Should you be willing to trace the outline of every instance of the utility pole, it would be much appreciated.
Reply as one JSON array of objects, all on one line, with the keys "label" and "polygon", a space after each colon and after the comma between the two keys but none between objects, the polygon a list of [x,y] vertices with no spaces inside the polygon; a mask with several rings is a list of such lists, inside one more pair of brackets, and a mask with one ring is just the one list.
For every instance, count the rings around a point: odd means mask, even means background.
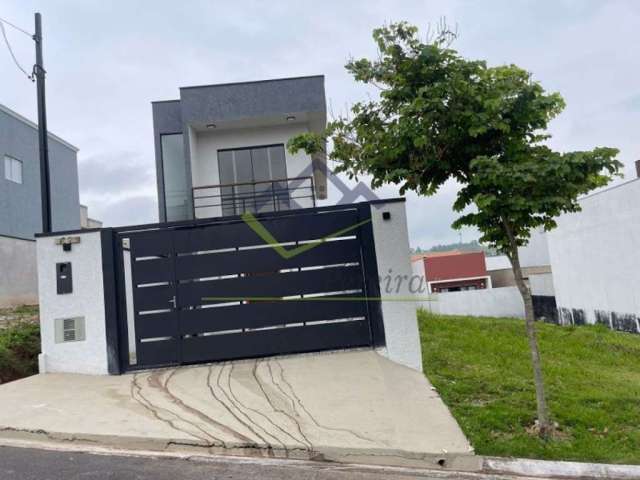
[{"label": "utility pole", "polygon": [[52,229],[52,221],[51,217],[49,161],[48,140],[46,114],[45,87],[45,72],[43,62],[41,13],[35,13],[35,33],[33,37],[36,49],[36,63],[34,67],[34,74],[36,78],[37,84],[38,125],[39,135],[39,148],[41,191],[42,229],[42,233],[50,233]]}]

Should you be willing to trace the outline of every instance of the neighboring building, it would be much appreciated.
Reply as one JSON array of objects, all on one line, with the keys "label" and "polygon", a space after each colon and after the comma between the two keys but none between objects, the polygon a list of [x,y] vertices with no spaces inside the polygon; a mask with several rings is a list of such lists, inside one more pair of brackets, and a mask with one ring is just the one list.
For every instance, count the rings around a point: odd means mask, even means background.
[{"label": "neighboring building", "polygon": [[414,273],[424,271],[428,293],[451,292],[492,288],[491,277],[487,274],[484,252],[472,252],[450,251],[448,252],[433,252],[417,255],[412,258],[412,262],[415,266]]},{"label": "neighboring building", "polygon": [[[0,234],[30,240],[42,230],[41,219],[39,146],[37,125],[0,104],[0,152],[2,156],[0,181],[2,185],[0,189]],[[49,151],[52,221],[52,231],[78,229],[80,221],[80,211],[77,156],[78,148],[49,132]]]},{"label": "neighboring building", "polygon": [[[424,281],[420,282],[422,290],[414,293],[418,296],[417,305],[436,314],[508,317],[524,317],[524,308],[522,298],[515,287],[503,288],[493,288],[491,276],[488,274],[484,251],[473,252],[452,251],[448,252],[434,252],[413,256],[412,263],[414,276],[424,277]],[[419,283],[412,278],[413,286]]]},{"label": "neighboring building", "polygon": [[303,152],[291,154],[286,149],[287,141],[295,135],[306,132],[322,132],[326,123],[326,108],[323,75],[261,81],[180,88],[180,99],[152,103],[158,189],[159,218],[161,222],[242,214],[246,211],[261,212],[314,206],[316,199],[326,198],[326,159],[323,154],[312,158]]},{"label": "neighboring building", "polygon": [[[38,129],[36,124],[0,104],[0,307],[37,302],[37,281],[34,234],[41,232],[41,208]],[[78,185],[77,148],[49,132],[49,145],[52,221],[53,230],[72,230],[80,227],[80,209]]]},{"label": "neighboring building", "polygon": [[[601,324],[613,329],[633,333],[640,333],[640,254],[637,249],[640,242],[640,177],[630,181],[601,190],[579,199],[581,211],[562,215],[556,219],[557,227],[546,233],[540,229],[533,232],[528,245],[518,250],[524,273],[532,292],[536,317],[567,325]],[[505,257],[489,257],[487,261],[487,270],[492,279],[493,291],[480,298],[480,292],[461,292],[446,294],[422,302],[422,306],[441,313],[456,314],[497,314],[505,304],[512,304],[512,310],[523,308],[515,303],[518,295],[508,261]]]},{"label": "neighboring building", "polygon": [[[523,277],[530,287],[534,305],[534,312],[537,318],[544,318],[550,321],[557,321],[557,314],[554,287],[547,235],[542,229],[533,230],[528,244],[518,249]],[[488,273],[491,278],[493,289],[511,289],[514,301],[521,303],[520,294],[516,287],[515,279],[510,260],[504,255],[490,257],[486,259]],[[522,315],[524,315],[524,308],[522,304]]]},{"label": "neighboring building", "polygon": [[497,255],[495,256],[490,256],[485,258],[486,269],[491,278],[493,288],[497,288],[516,285],[510,261],[506,255]]},{"label": "neighboring building", "polygon": [[[485,257],[484,252],[435,252],[413,256],[412,263],[414,275],[424,276],[424,292],[414,292],[422,295],[419,305],[434,312],[442,314],[482,316],[513,317],[524,317],[524,304],[520,293],[516,286],[510,262],[506,256]],[[532,233],[530,244],[518,249],[525,279],[531,287],[536,317],[555,321],[557,317],[552,278],[549,264],[547,238],[541,230]]]},{"label": "neighboring building", "polygon": [[[538,237],[544,237],[543,232],[535,232],[532,236],[533,241],[530,245],[518,248],[522,263],[521,267],[524,278],[532,284],[532,287],[539,289],[541,295],[553,295],[552,279],[548,256],[548,247],[545,241],[539,241]],[[487,271],[490,276],[493,288],[510,287],[516,285],[513,270],[510,261],[506,255],[499,255],[486,258]],[[547,251],[546,258],[540,255]],[[541,260],[541,264],[534,263]]]},{"label": "neighboring building", "polygon": [[547,234],[556,300],[561,323],[568,324],[600,323],[617,330],[640,333],[639,317],[640,313],[640,252],[640,179],[636,179],[592,194],[580,199],[581,211],[560,216],[557,220],[558,227]]},{"label": "neighboring building", "polygon": [[102,228],[104,222],[88,217],[88,207],[84,205],[80,205],[80,228],[85,229],[91,229]]}]

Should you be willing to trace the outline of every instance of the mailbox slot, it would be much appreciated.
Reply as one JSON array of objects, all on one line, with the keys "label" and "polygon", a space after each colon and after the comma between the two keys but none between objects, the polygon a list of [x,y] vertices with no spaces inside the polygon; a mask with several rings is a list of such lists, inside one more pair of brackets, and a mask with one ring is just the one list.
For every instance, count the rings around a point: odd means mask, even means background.
[{"label": "mailbox slot", "polygon": [[72,266],[71,262],[62,262],[56,264],[56,272],[57,290],[57,294],[68,294],[72,293],[73,289],[72,270]]}]

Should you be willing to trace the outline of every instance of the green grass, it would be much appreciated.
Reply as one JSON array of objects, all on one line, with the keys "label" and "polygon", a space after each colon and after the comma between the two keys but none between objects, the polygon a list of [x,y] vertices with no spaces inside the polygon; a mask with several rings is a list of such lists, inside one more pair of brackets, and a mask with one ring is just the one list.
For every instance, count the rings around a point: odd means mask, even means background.
[{"label": "green grass", "polygon": [[7,328],[0,329],[0,384],[35,374],[38,370],[38,366],[37,357],[40,351],[40,339],[39,324],[32,322],[21,321],[10,324]]},{"label": "green grass", "polygon": [[529,352],[526,340],[523,321],[513,319],[437,316],[421,311],[419,315],[424,371],[456,418],[478,454],[564,460],[640,464],[640,336],[611,331],[602,326],[563,327],[541,323],[537,324],[549,405],[553,420],[559,424],[558,436],[545,442],[527,431],[535,421],[535,400]]}]

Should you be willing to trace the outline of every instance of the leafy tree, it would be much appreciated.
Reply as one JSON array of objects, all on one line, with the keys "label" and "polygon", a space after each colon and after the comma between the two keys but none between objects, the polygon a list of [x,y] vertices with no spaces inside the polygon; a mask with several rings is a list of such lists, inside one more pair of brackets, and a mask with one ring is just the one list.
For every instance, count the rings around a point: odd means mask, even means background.
[{"label": "leafy tree", "polygon": [[439,244],[431,247],[428,251],[431,252],[441,252],[448,251],[457,250],[465,252],[476,252],[483,251],[486,256],[492,256],[496,255],[495,249],[491,248],[479,243],[478,240],[473,240],[469,242],[458,242],[446,244]]},{"label": "leafy tree", "polygon": [[388,183],[400,184],[400,191],[413,190],[422,195],[432,195],[451,177],[462,185],[453,208],[462,215],[454,222],[453,227],[476,226],[481,233],[480,241],[506,254],[511,262],[518,289],[524,299],[526,331],[530,347],[536,392],[538,428],[541,436],[547,436],[552,431],[545,395],[540,354],[536,336],[531,290],[524,280],[517,248],[528,243],[531,230],[540,227],[549,230],[556,226],[554,218],[562,213],[580,211],[578,196],[608,183],[622,168],[614,148],[596,148],[591,151],[560,153],[552,150],[543,142],[549,138],[546,130],[549,122],[564,109],[564,101],[558,93],[549,93],[526,71],[514,65],[490,67],[483,61],[465,59],[451,48],[452,35],[443,29],[431,40],[421,40],[415,27],[403,22],[374,29],[373,36],[379,50],[378,58],[350,60],[345,67],[356,80],[380,88],[379,98],[352,105],[350,118],[342,117],[330,122],[322,135],[304,133],[290,140],[288,147],[290,151],[304,150],[309,154],[319,152],[330,139],[333,145],[329,158],[338,162],[337,171],[346,172],[351,178],[360,174],[372,175],[372,188]]}]

